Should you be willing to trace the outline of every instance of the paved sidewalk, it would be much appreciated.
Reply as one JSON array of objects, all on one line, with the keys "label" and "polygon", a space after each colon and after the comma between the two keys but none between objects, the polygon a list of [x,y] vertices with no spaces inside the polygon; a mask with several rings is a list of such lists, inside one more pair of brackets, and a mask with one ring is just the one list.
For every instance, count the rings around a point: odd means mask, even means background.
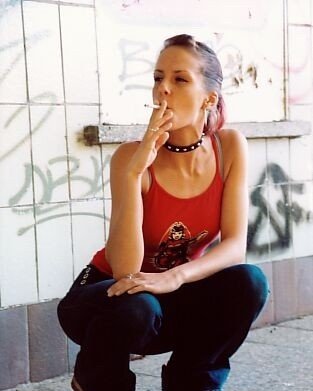
[{"label": "paved sidewalk", "polygon": [[[245,342],[231,360],[232,370],[225,391],[313,391],[313,315],[259,329],[252,330]],[[160,367],[167,359],[169,354],[147,357],[142,360],[132,361],[131,366],[137,375],[137,391],[160,391]],[[35,384],[22,385],[8,391],[70,391],[70,376],[65,376]]]}]

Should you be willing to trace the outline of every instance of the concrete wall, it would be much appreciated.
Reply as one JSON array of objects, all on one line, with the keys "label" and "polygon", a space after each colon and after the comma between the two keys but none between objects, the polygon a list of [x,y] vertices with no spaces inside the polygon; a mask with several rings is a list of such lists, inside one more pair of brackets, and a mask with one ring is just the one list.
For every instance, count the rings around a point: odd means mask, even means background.
[{"label": "concrete wall", "polygon": [[[189,32],[211,44],[221,59],[225,75],[224,92],[228,108],[230,122],[301,120],[312,122],[312,32],[313,10],[310,0],[270,1],[188,1],[188,11],[174,0],[165,2],[87,0],[53,1],[3,0],[0,5],[0,337],[0,389],[61,374],[71,367],[76,347],[67,341],[57,323],[55,311],[58,299],[62,297],[79,271],[105,242],[110,213],[110,199],[108,169],[109,161],[116,144],[88,147],[80,140],[83,126],[107,122],[122,124],[146,123],[148,115],[142,104],[151,101],[149,90],[152,84],[151,69],[162,39],[178,33]],[[260,264],[270,279],[272,291],[271,299],[257,325],[274,322],[306,313],[313,313],[313,171],[312,134],[296,138],[280,137],[278,125],[277,137],[249,138],[251,202],[247,261]]]}]

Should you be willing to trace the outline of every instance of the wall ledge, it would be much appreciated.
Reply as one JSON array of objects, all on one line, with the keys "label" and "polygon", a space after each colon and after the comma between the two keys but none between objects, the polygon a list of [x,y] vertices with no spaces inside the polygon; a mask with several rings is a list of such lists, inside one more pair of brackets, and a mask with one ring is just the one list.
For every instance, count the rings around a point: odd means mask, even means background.
[{"label": "wall ledge", "polygon": [[[235,122],[225,124],[224,128],[230,128],[240,130],[248,139],[263,138],[293,138],[311,134],[311,123],[307,121],[274,121],[270,122]],[[103,124],[101,125],[90,125],[85,127],[83,133],[84,140],[87,145],[108,144],[116,144],[128,141],[140,140],[142,137],[147,125],[143,124],[122,125],[112,124]]]}]

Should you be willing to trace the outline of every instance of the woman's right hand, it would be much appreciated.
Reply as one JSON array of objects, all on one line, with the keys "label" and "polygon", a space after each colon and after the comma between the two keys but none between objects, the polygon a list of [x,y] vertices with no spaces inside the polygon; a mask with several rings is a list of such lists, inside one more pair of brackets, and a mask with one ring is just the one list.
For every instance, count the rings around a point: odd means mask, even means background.
[{"label": "woman's right hand", "polygon": [[171,119],[173,115],[172,111],[167,109],[167,101],[162,101],[160,109],[154,109],[152,114],[145,134],[139,146],[130,161],[128,166],[129,172],[140,175],[153,163],[161,146],[165,144],[169,137],[168,131],[171,129],[172,125]]}]

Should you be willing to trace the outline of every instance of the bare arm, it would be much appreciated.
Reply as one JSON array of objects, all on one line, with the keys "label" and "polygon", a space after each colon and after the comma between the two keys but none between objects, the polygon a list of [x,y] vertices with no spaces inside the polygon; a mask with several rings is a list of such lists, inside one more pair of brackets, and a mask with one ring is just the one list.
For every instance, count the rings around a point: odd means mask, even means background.
[{"label": "bare arm", "polygon": [[209,276],[229,266],[243,262],[245,259],[248,217],[248,206],[249,202],[247,176],[247,143],[244,137],[238,132],[232,130],[229,135],[225,135],[227,138],[223,144],[224,153],[230,155],[231,159],[225,180],[221,212],[221,242],[206,254],[195,261],[178,266],[170,271],[183,283],[195,281]]},{"label": "bare arm", "polygon": [[[160,110],[153,112],[148,129],[141,143],[130,143],[120,146],[112,158],[110,178],[112,198],[112,212],[111,216],[109,237],[106,246],[106,257],[112,269],[114,278],[118,280],[126,275],[139,272],[143,259],[144,248],[142,228],[143,216],[142,192],[143,178],[147,172],[147,168],[152,164],[156,157],[159,149],[166,141],[169,136],[167,132],[172,126],[171,120],[172,112],[166,109],[166,101],[162,102]],[[149,130],[151,127],[159,130],[155,131]]]},{"label": "bare arm", "polygon": [[112,209],[109,236],[106,245],[106,257],[113,271],[114,278],[118,279],[129,273],[135,273],[140,270],[143,258],[143,248],[142,223],[143,215],[141,193],[141,175],[136,175],[130,172],[127,168],[129,160],[136,150],[139,147],[133,143],[120,146],[112,158],[111,162],[110,179],[112,199]]}]

